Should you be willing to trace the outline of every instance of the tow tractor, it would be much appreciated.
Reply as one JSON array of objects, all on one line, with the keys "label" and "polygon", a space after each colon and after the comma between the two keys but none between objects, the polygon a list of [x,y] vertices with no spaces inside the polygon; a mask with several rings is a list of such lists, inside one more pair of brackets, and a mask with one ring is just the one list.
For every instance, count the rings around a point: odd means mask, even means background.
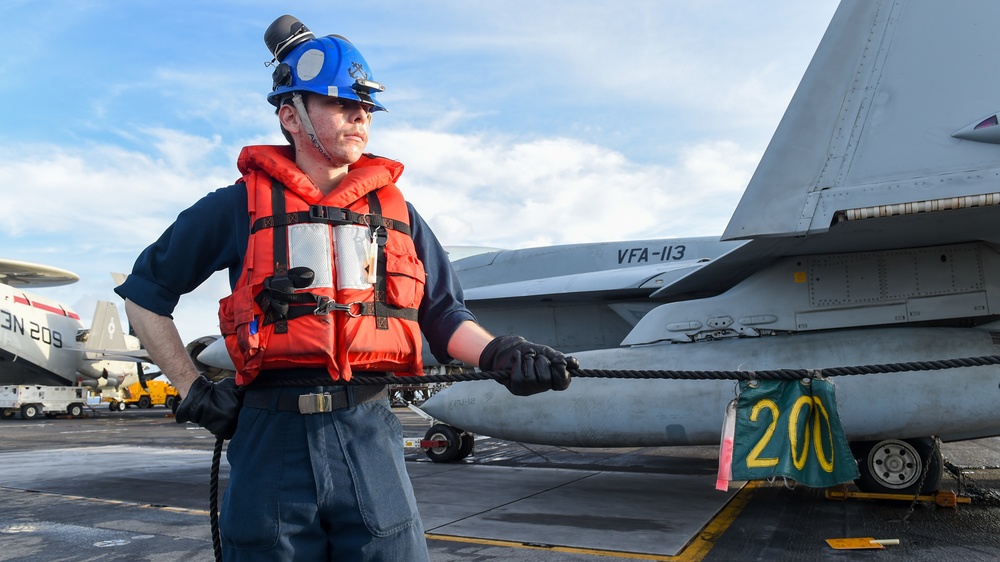
[{"label": "tow tractor", "polygon": [[178,404],[178,391],[166,381],[158,380],[150,380],[145,383],[145,389],[140,381],[126,387],[104,395],[101,401],[108,402],[110,411],[124,411],[127,407],[134,406],[141,408],[150,408],[157,405],[162,405],[173,412]]}]

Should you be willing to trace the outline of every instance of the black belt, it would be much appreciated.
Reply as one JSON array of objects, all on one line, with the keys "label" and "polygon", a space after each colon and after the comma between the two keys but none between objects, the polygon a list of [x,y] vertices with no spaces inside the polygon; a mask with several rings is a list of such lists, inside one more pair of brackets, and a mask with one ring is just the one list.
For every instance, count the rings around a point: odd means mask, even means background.
[{"label": "black belt", "polygon": [[285,393],[275,396],[275,392],[265,392],[250,390],[244,395],[243,406],[247,407],[310,414],[329,412],[346,408],[387,397],[386,387],[382,385],[365,385],[353,387],[347,387],[337,392],[325,392],[306,394],[291,394]]}]

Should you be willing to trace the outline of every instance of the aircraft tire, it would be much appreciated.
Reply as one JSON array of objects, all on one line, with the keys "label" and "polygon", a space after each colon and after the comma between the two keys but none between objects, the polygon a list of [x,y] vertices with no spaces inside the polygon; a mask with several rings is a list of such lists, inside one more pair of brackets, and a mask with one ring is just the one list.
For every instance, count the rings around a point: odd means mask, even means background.
[{"label": "aircraft tire", "polygon": [[461,447],[459,453],[459,455],[456,460],[461,460],[467,458],[472,453],[474,446],[474,436],[469,433],[463,433],[460,435],[461,443]]},{"label": "aircraft tire", "polygon": [[27,420],[32,420],[40,417],[42,412],[42,408],[35,404],[26,404],[21,407],[21,415],[22,419]]},{"label": "aircraft tire", "polygon": [[67,409],[67,413],[72,417],[80,417],[83,413],[83,406],[79,404],[71,404]]},{"label": "aircraft tire", "polygon": [[902,440],[890,439],[877,442],[873,441],[852,443],[851,447],[859,468],[860,476],[854,483],[864,492],[907,495],[918,494],[931,494],[939,488],[943,472],[943,458],[934,438],[928,437]]},{"label": "aircraft tire", "polygon": [[446,441],[448,445],[441,447],[428,448],[425,453],[433,462],[440,463],[447,463],[459,460],[462,448],[462,441],[460,433],[457,429],[451,426],[443,424],[436,424],[429,429],[425,436],[425,440],[436,441]]}]

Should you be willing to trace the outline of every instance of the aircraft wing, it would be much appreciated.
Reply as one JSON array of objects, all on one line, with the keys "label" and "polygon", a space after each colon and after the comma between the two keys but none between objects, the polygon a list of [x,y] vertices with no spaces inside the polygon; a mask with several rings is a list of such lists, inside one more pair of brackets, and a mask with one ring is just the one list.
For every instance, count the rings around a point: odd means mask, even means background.
[{"label": "aircraft wing", "polygon": [[150,362],[150,357],[146,349],[132,350],[109,350],[80,348],[78,351],[85,353],[84,361],[112,361],[135,362]]},{"label": "aircraft wing", "polygon": [[63,269],[27,262],[5,259],[0,259],[0,283],[20,287],[47,287],[71,284],[80,279],[76,274]]},{"label": "aircraft wing", "polygon": [[464,289],[467,303],[500,300],[598,302],[640,297],[645,298],[743,245],[743,241],[723,242],[717,238],[698,237],[694,238],[648,240],[620,242],[574,244],[549,247],[499,251],[476,255],[452,262]]},{"label": "aircraft wing", "polygon": [[494,300],[537,300],[544,297],[554,300],[571,300],[575,302],[592,301],[609,301],[624,297],[648,296],[710,262],[709,257],[701,259],[652,264],[635,267],[541,277],[533,279],[491,285],[470,289],[465,292],[467,302]]},{"label": "aircraft wing", "polygon": [[476,255],[501,251],[501,248],[477,246],[445,246],[444,249],[448,256],[449,260],[453,262],[462,259]]},{"label": "aircraft wing", "polygon": [[[745,241],[723,241],[710,237],[576,244],[485,253],[454,261],[452,265],[464,289],[466,304],[481,323],[494,333],[516,333],[533,341],[570,351],[618,346],[641,318],[664,301],[650,299],[658,290],[671,285],[745,244]],[[425,349],[424,358],[432,357]]]}]

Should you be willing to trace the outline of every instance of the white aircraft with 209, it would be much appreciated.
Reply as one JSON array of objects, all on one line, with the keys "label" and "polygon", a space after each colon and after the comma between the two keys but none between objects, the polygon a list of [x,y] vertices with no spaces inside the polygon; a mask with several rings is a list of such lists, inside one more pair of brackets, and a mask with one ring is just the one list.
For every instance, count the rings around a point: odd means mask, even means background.
[{"label": "white aircraft with 209", "polygon": [[140,361],[148,357],[140,347],[138,339],[124,332],[115,304],[105,301],[98,301],[90,329],[85,329],[78,314],[65,304],[25,291],[25,287],[50,287],[70,284],[80,280],[77,275],[59,268],[13,260],[0,260],[0,386],[20,385],[83,386],[98,392],[129,385],[140,380]]}]

